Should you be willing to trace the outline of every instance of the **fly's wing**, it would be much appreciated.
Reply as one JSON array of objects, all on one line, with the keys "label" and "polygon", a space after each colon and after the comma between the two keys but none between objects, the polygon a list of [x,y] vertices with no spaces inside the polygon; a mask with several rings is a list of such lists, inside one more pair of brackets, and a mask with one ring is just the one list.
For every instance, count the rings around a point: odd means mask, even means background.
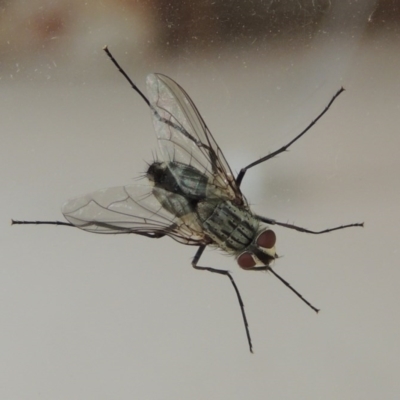
[{"label": "fly's wing", "polygon": [[209,177],[209,181],[217,187],[228,199],[237,201],[243,204],[248,204],[236,184],[231,170],[221,150],[206,125],[195,105],[185,90],[169,77],[161,74],[150,74],[147,78],[147,89],[151,105],[153,122],[162,156],[165,162],[173,161],[191,165]]},{"label": "fly's wing", "polygon": [[201,232],[195,230],[190,226],[164,209],[153,195],[148,185],[130,185],[128,186],[116,187],[105,189],[77,198],[67,201],[62,208],[63,215],[70,223],[79,228],[92,233],[115,234],[132,233],[153,238],[157,238],[167,235],[179,242],[189,245],[202,245],[202,237]]}]

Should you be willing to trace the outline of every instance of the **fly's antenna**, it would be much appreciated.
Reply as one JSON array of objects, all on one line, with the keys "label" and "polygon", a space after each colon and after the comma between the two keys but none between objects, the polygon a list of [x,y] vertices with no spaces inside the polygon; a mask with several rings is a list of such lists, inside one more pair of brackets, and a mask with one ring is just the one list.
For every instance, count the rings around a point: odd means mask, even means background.
[{"label": "fly's antenna", "polygon": [[133,89],[139,94],[148,106],[150,108],[152,108],[150,103],[146,96],[143,93],[131,79],[119,64],[113,56],[106,45],[103,49],[104,50],[110,59],[120,72],[130,84]]}]

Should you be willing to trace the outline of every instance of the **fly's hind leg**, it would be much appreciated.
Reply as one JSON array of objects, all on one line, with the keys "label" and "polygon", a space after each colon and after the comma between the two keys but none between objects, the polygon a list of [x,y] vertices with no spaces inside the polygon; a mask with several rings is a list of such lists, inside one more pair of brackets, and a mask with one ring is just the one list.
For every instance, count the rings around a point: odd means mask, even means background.
[{"label": "fly's hind leg", "polygon": [[247,337],[249,348],[251,353],[253,353],[252,344],[249,328],[244,308],[244,304],[241,297],[237,286],[234,280],[229,271],[223,270],[218,269],[210,267],[198,266],[197,264],[200,258],[203,253],[206,246],[205,245],[199,247],[192,261],[192,267],[198,270],[202,270],[227,276],[230,280],[235,290],[240,307],[242,315]]},{"label": "fly's hind leg", "polygon": [[236,183],[239,188],[244,177],[247,170],[268,160],[287,150],[290,146],[302,137],[310,128],[316,124],[316,123],[328,110],[337,97],[344,91],[343,86],[332,98],[328,104],[324,109],[305,129],[293,139],[288,143],[277,150],[271,153],[252,163],[241,169],[236,179]]}]

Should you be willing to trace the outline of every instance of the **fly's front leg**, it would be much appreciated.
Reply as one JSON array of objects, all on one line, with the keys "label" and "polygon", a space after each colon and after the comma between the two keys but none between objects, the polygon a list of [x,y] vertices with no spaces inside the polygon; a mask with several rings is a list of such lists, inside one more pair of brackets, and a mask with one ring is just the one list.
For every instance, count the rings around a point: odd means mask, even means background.
[{"label": "fly's front leg", "polygon": [[236,179],[236,183],[239,188],[242,181],[247,170],[274,157],[279,154],[287,150],[290,146],[304,135],[328,110],[337,97],[344,91],[343,86],[332,98],[328,104],[322,112],[298,135],[294,139],[284,146],[277,150],[271,153],[252,163],[241,169]]},{"label": "fly's front leg", "polygon": [[319,231],[315,231],[311,230],[291,224],[279,222],[275,220],[257,215],[255,215],[257,219],[268,224],[273,225],[277,225],[296,230],[302,232],[314,234],[321,234],[330,232],[347,228],[352,227],[363,227],[365,223],[354,223],[326,229]]},{"label": "fly's front leg", "polygon": [[249,348],[251,353],[253,353],[252,344],[249,328],[244,308],[244,304],[241,297],[237,286],[234,280],[229,271],[223,270],[218,269],[210,267],[198,266],[197,264],[200,258],[203,253],[206,246],[200,246],[197,251],[192,261],[192,267],[198,270],[203,270],[227,276],[230,280],[233,286],[237,296],[239,303],[241,311],[246,332]]}]

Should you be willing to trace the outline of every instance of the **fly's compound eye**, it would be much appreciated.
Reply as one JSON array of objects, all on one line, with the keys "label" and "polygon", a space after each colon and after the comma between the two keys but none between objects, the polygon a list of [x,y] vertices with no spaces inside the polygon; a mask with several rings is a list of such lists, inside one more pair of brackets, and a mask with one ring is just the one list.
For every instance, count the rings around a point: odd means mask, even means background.
[{"label": "fly's compound eye", "polygon": [[258,237],[256,241],[257,245],[263,248],[269,249],[273,248],[276,242],[276,236],[273,230],[268,229],[261,233]]},{"label": "fly's compound eye", "polygon": [[243,252],[237,259],[237,262],[239,266],[243,269],[251,269],[255,267],[256,263],[251,253],[247,252]]},{"label": "fly's compound eye", "polygon": [[268,259],[263,260],[263,264],[254,256],[252,252],[247,251],[239,255],[237,262],[240,267],[245,270],[254,269],[258,266],[267,265],[276,257],[274,248],[276,241],[276,235],[272,230],[268,229],[259,234],[255,242],[255,243]]}]

